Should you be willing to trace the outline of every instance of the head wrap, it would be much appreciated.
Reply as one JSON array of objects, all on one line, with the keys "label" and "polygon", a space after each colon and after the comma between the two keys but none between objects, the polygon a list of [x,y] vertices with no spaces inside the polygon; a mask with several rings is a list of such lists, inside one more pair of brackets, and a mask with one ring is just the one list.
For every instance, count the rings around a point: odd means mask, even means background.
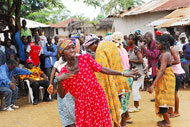
[{"label": "head wrap", "polygon": [[105,41],[112,41],[112,35],[109,35],[105,37]]},{"label": "head wrap", "polygon": [[123,43],[122,42],[124,41],[124,37],[122,33],[120,32],[114,32],[112,38],[112,40],[119,48],[120,46],[123,47]]},{"label": "head wrap", "polygon": [[95,34],[89,34],[89,35],[85,37],[85,41],[84,46],[87,47],[91,45],[93,43],[100,40],[99,39]]},{"label": "head wrap", "polygon": [[74,42],[70,39],[63,39],[65,40],[60,40],[60,42],[59,42],[57,47],[58,49],[59,54],[63,54],[62,53],[66,47],[71,46],[69,45],[74,45]]},{"label": "head wrap", "polygon": [[79,42],[78,38],[71,38],[71,39],[76,47],[76,53],[78,53],[79,55],[80,49],[80,40]]},{"label": "head wrap", "polygon": [[29,58],[25,61],[28,63],[33,63],[33,60],[30,58]]},{"label": "head wrap", "polygon": [[141,31],[140,30],[136,30],[136,32],[134,32],[140,35],[142,35]]},{"label": "head wrap", "polygon": [[113,35],[111,34],[113,33],[110,32],[106,33],[106,36]]}]

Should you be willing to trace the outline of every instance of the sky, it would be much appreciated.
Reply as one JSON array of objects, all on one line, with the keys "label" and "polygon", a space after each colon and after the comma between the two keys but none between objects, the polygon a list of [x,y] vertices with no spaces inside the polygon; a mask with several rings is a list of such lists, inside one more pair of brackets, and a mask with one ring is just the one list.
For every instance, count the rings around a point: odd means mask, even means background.
[{"label": "sky", "polygon": [[[89,17],[91,19],[96,18],[100,11],[100,8],[96,7],[98,8],[94,8],[93,6],[88,6],[86,5],[82,2],[76,2],[73,0],[62,0],[62,1],[67,8],[69,10],[70,10],[72,16],[75,15],[83,14],[85,17]],[[142,0],[146,2],[152,1],[150,0]]]}]

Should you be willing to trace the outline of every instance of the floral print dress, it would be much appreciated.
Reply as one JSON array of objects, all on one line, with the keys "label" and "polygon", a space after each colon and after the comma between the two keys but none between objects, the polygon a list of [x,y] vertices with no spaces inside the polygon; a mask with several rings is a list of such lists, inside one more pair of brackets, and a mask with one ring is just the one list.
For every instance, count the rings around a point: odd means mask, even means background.
[{"label": "floral print dress", "polygon": [[[78,56],[79,63],[78,64],[80,71],[71,78],[64,80],[62,83],[66,93],[69,91],[75,98],[75,120],[76,118],[75,125],[77,127],[110,127],[112,126],[111,121],[108,105],[105,94],[102,88],[99,83],[98,83],[95,75],[94,72],[100,72],[102,68],[102,66],[95,62],[93,58],[90,55],[86,54],[84,55]],[[64,73],[68,73],[66,67],[63,67],[60,73],[60,74]]]}]

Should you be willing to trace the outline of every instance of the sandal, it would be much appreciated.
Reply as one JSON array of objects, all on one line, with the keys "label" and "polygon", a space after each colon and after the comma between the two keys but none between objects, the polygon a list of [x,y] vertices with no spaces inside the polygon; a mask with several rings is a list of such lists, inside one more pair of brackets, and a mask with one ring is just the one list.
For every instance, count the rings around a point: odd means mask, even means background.
[{"label": "sandal", "polygon": [[157,124],[157,126],[159,126],[166,121],[163,120],[162,121],[158,121]]},{"label": "sandal", "polygon": [[174,114],[171,114],[170,113],[169,118],[173,118],[181,116],[179,115],[181,114],[177,114],[173,113]]},{"label": "sandal", "polygon": [[163,122],[159,122],[161,123],[157,126],[162,127],[171,127],[169,123],[168,125],[165,121],[161,121]]}]

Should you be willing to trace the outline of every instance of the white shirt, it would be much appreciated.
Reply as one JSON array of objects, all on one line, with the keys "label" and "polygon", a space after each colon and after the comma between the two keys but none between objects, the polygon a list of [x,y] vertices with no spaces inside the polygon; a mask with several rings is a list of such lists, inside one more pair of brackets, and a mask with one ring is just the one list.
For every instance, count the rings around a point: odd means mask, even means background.
[{"label": "white shirt", "polygon": [[183,44],[180,42],[178,42],[176,46],[177,46],[177,50],[180,52],[184,51],[182,50],[184,49],[182,49],[184,45],[188,43],[189,42],[187,42]]},{"label": "white shirt", "polygon": [[15,46],[13,45],[11,45],[10,48],[13,49],[16,54],[17,54],[17,50]]},{"label": "white shirt", "polygon": [[0,45],[0,49],[4,54],[5,52],[5,46]]},{"label": "white shirt", "polygon": [[61,56],[59,60],[55,62],[54,66],[60,73],[61,69],[68,63],[65,61],[64,62]]}]

